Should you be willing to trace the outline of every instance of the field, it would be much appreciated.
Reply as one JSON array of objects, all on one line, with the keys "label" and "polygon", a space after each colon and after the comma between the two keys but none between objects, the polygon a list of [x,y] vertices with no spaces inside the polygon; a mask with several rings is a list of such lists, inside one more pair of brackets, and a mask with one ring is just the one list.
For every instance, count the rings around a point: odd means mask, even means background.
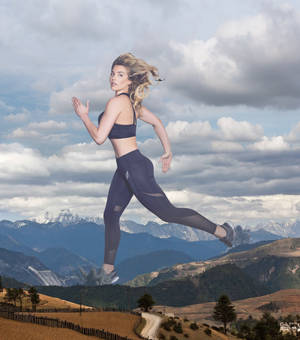
[{"label": "field", "polygon": [[140,339],[134,332],[133,330],[136,324],[140,320],[139,316],[127,313],[119,312],[106,312],[83,312],[80,317],[80,312],[44,313],[30,313],[39,316],[46,316],[54,318],[57,318],[61,320],[66,320],[78,324],[83,327],[92,328],[104,329],[106,331],[120,335],[129,337],[132,339],[136,340]]},{"label": "field", "polygon": [[[272,302],[281,308],[276,312],[271,312],[274,317],[285,316],[289,314],[300,314],[300,289],[286,289],[288,290],[283,290],[270,294],[258,297],[234,301],[231,302],[235,307],[238,318],[246,318],[250,315],[255,318],[260,318],[264,314],[262,310],[256,309],[271,302]],[[215,302],[207,302],[209,303],[196,304],[183,307],[154,306],[153,311],[160,311],[170,313],[184,318],[185,317],[189,319],[207,323],[208,324],[216,324],[211,318]]]},{"label": "field", "polygon": [[0,340],[51,340],[55,339],[74,340],[78,340],[99,339],[99,338],[83,335],[79,333],[72,330],[61,328],[55,328],[39,325],[17,321],[0,318]]},{"label": "field", "polygon": [[[80,312],[66,312],[44,313],[38,313],[39,308],[79,308],[79,305],[71,302],[48,296],[43,294],[39,294],[41,302],[37,307],[37,313],[30,313],[39,316],[47,316],[53,318],[70,321],[83,327],[103,329],[109,332],[128,337],[135,340],[139,339],[134,332],[134,328],[140,319],[139,316],[127,313],[117,312],[106,312],[102,311],[88,312],[82,312],[80,317]],[[17,340],[19,339],[18,334],[22,334],[22,340],[27,340],[32,339],[37,340],[68,339],[72,340],[90,338],[75,331],[38,325],[0,318],[0,340],[5,340],[12,339]],[[23,299],[23,307],[31,308],[28,298]],[[0,295],[0,301],[3,301],[4,291]],[[84,306],[88,309],[92,307]],[[4,333],[6,337],[2,337]],[[17,307],[19,304],[17,301]]]}]

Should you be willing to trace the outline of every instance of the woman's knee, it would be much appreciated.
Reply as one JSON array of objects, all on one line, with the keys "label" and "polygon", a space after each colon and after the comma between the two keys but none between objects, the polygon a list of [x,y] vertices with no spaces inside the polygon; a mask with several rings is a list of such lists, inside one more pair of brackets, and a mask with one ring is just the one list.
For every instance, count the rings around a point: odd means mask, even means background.
[{"label": "woman's knee", "polygon": [[110,221],[114,221],[114,222],[119,220],[122,213],[122,207],[117,205],[112,208],[105,208],[103,215],[104,224],[105,223],[109,223]]}]

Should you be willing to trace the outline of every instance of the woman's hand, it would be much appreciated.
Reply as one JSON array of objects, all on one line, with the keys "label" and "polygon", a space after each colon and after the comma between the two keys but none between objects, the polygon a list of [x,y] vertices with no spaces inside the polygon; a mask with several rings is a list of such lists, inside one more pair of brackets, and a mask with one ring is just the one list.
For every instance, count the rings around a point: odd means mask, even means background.
[{"label": "woman's hand", "polygon": [[160,157],[159,163],[160,162],[162,162],[162,170],[163,172],[167,172],[170,166],[170,165],[172,158],[172,152],[170,151],[165,153]]},{"label": "woman's hand", "polygon": [[85,115],[88,115],[89,111],[89,100],[87,100],[87,105],[85,106],[81,103],[79,99],[75,97],[72,97],[72,101],[74,109],[76,113],[80,118]]}]

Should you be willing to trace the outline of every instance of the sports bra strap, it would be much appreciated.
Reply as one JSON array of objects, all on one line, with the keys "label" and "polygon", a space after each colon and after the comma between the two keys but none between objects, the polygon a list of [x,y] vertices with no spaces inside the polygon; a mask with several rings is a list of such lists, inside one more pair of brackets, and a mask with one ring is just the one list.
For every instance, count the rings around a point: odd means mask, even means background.
[{"label": "sports bra strap", "polygon": [[[134,123],[132,124],[136,124],[137,118],[136,120],[136,115],[134,107],[132,103],[131,104],[133,109],[134,115]],[[128,96],[130,100],[130,95],[129,94],[124,92],[125,93],[121,93],[116,96],[119,96],[123,94]],[[130,101],[131,103],[131,100]]]}]

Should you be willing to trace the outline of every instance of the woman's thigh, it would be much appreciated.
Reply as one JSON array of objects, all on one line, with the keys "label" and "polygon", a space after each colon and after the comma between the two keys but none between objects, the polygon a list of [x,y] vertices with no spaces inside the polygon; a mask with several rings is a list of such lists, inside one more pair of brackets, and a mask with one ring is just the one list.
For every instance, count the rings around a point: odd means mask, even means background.
[{"label": "woman's thigh", "polygon": [[167,197],[161,188],[157,183],[154,176],[154,168],[151,160],[144,156],[143,158],[131,163],[128,171],[126,176],[131,189],[138,200],[148,209],[156,214],[163,209],[163,210],[173,208],[173,205],[169,201]]}]

